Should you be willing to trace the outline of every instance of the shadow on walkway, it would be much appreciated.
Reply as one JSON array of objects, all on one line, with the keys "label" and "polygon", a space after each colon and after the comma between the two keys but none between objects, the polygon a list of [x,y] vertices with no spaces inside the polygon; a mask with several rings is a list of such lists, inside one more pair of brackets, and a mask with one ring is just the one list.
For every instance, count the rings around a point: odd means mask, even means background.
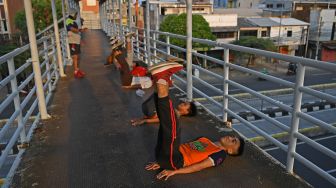
[{"label": "shadow on walkway", "polygon": [[[25,154],[13,182],[13,187],[40,187],[44,188],[59,187],[76,187],[80,188],[89,187],[218,187],[310,187],[300,180],[286,173],[284,169],[270,160],[250,143],[242,157],[228,157],[221,166],[205,170],[197,173],[185,175],[177,175],[166,181],[155,180],[156,172],[148,172],[143,168],[147,162],[153,160],[158,125],[137,127],[132,127],[129,122],[130,119],[141,115],[141,99],[136,95],[134,90],[124,90],[120,88],[119,73],[111,67],[105,68],[103,64],[109,51],[108,40],[101,31],[88,31],[85,35],[85,46],[82,46],[81,66],[87,75],[84,79],[78,80],[73,78],[71,67],[67,67],[68,77],[61,80],[58,84],[54,99],[48,110],[53,119],[42,122],[40,126],[36,131],[30,147]],[[204,112],[195,118],[181,118],[183,142],[203,135],[216,140],[222,134],[214,127],[220,124]],[[175,89],[173,93],[179,93]]]}]

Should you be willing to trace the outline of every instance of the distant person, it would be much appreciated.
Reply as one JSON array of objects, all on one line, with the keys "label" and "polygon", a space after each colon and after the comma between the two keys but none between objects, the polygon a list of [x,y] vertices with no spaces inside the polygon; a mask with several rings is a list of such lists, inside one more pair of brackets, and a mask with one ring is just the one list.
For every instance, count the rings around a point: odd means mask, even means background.
[{"label": "distant person", "polygon": [[75,9],[70,9],[68,18],[66,20],[66,26],[68,34],[68,38],[69,42],[70,52],[72,59],[74,67],[74,77],[77,78],[81,78],[85,76],[85,73],[79,69],[79,65],[80,59],[79,60],[80,52],[81,36],[80,32],[84,31],[86,29],[81,29],[79,28],[77,23],[76,22],[77,14],[77,10]]},{"label": "distant person", "polygon": [[171,63],[169,64],[159,64],[149,68],[149,72],[151,73],[156,90],[154,94],[157,114],[160,121],[157,143],[155,150],[155,155],[156,161],[148,164],[145,168],[147,170],[153,170],[164,169],[156,176],[159,180],[164,178],[166,180],[173,175],[191,173],[200,171],[206,168],[220,165],[225,159],[227,155],[239,156],[243,153],[245,143],[243,139],[233,135],[221,137],[218,142],[213,142],[207,138],[202,137],[190,142],[184,144],[180,144],[181,135],[179,123],[171,101],[169,97],[169,87],[172,83],[171,78],[172,75],[183,68],[183,66],[177,63]]},{"label": "distant person", "polygon": [[127,54],[126,49],[121,46],[124,44],[121,40],[117,40],[115,44],[112,45],[111,60],[112,62],[120,72],[120,78],[122,87],[127,88],[131,86],[132,81],[132,77],[131,73],[130,68],[127,62],[126,55]]}]

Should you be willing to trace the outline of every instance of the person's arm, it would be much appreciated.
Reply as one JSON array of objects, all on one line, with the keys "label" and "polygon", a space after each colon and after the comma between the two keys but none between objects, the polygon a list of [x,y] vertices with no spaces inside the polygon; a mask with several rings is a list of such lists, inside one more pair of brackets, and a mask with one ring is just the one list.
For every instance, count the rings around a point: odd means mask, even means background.
[{"label": "person's arm", "polygon": [[113,62],[116,67],[118,70],[121,69],[121,66],[117,59],[115,58]]},{"label": "person's arm", "polygon": [[143,119],[141,119],[133,121],[131,121],[133,126],[136,126],[141,125],[147,123],[158,123],[160,122],[159,118],[155,117],[157,118]]},{"label": "person's arm", "polygon": [[70,27],[70,31],[74,32],[75,33],[79,33],[80,31],[80,30],[74,27]]},{"label": "person's arm", "polygon": [[208,168],[214,166],[213,162],[208,156],[208,158],[198,163],[193,164],[189,166],[184,167],[176,170],[164,170],[160,172],[157,176],[158,179],[161,179],[165,177],[165,181],[166,180],[170,177],[177,174],[184,174],[196,172],[200,171],[206,168]]}]

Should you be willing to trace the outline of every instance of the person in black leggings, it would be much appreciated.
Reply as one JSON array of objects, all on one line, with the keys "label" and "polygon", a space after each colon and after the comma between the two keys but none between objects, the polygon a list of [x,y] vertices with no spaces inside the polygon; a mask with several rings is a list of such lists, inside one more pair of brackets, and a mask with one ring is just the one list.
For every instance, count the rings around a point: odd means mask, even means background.
[{"label": "person in black leggings", "polygon": [[169,86],[172,86],[171,75],[184,68],[181,64],[169,62],[171,63],[163,63],[150,67],[148,71],[152,74],[153,81],[155,86],[155,90],[154,97],[157,114],[160,121],[160,125],[158,133],[157,144],[155,150],[155,155],[156,161],[148,164],[145,168],[147,170],[156,170],[161,168],[164,169],[157,176],[158,179],[167,179],[176,174],[180,174],[196,172],[209,167],[217,166],[223,162],[227,154],[236,156],[241,155],[244,149],[244,139],[232,135],[221,137],[218,142],[213,142],[203,136],[189,143],[181,144],[181,129],[171,100],[169,96]]}]

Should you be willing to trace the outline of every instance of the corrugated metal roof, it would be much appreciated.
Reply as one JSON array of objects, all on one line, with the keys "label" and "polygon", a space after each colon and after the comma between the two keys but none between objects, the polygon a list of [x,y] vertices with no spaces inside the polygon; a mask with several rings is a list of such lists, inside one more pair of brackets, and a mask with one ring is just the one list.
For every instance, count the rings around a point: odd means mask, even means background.
[{"label": "corrugated metal roof", "polygon": [[279,23],[278,23],[274,21],[269,18],[247,18],[248,20],[254,24],[256,24],[258,26],[262,27],[266,27],[279,26]]},{"label": "corrugated metal roof", "polygon": [[214,14],[237,14],[239,18],[240,17],[261,17],[262,13],[262,10],[260,9],[253,9],[241,8],[237,8],[221,9],[223,8],[217,9],[215,8],[213,11]]},{"label": "corrugated metal roof", "polygon": [[238,24],[239,28],[255,27],[257,27],[259,26],[250,21],[246,18],[238,18]]},{"label": "corrugated metal roof", "polygon": [[[290,26],[305,25],[309,25],[309,23],[304,22],[300,20],[293,18],[282,18],[281,23],[282,25],[286,26]],[[270,19],[280,24],[280,18],[268,18]]]},{"label": "corrugated metal roof", "polygon": [[[247,18],[248,20],[249,21],[258,26],[263,27],[268,27],[279,26],[280,24],[280,18]],[[294,18],[282,18],[281,23],[282,26],[294,26],[309,25],[309,23],[304,22]]]}]

